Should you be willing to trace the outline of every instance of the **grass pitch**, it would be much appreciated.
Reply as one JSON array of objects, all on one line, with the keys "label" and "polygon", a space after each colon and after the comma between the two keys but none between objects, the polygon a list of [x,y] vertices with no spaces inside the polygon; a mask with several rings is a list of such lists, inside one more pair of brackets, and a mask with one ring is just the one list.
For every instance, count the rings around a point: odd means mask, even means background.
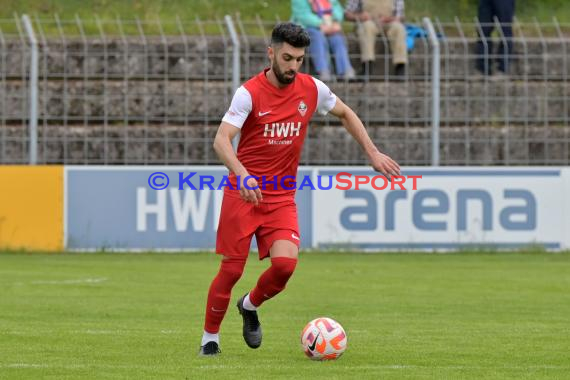
[{"label": "grass pitch", "polygon": [[[234,290],[230,307],[221,331],[222,355],[218,358],[199,358],[197,352],[202,331],[204,306],[209,283],[217,270],[219,258],[210,253],[184,254],[52,254],[0,253],[0,379],[74,378],[89,379],[151,378],[226,379],[270,378],[459,379],[561,379],[570,377],[570,255],[539,253],[464,253],[453,254],[400,254],[304,253],[286,291],[259,309],[265,337],[259,350],[248,349],[241,338],[241,323],[234,301],[252,287],[260,273],[269,264],[251,256],[243,278]],[[337,362],[310,362],[299,348],[299,335],[306,322],[318,316],[329,316],[339,321],[347,331],[349,348]]]}]

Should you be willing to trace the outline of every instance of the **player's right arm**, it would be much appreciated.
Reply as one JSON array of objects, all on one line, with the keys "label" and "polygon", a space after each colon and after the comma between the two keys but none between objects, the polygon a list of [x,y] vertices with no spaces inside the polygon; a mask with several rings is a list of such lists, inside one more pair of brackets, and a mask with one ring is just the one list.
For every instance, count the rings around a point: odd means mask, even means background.
[{"label": "player's right arm", "polygon": [[219,127],[213,143],[213,147],[218,156],[227,168],[232,172],[242,177],[248,175],[247,171],[245,168],[237,158],[232,145],[233,140],[240,130],[232,124],[222,121]]},{"label": "player's right arm", "polygon": [[[246,169],[238,159],[234,151],[232,144],[233,139],[239,132],[251,110],[251,97],[245,88],[241,87],[236,91],[230,108],[224,117],[218,129],[216,136],[214,140],[213,147],[220,159],[229,170],[239,177],[240,181],[249,175]],[[251,188],[256,188],[252,190],[248,189],[244,186],[239,186],[240,190],[240,196],[246,201],[258,205],[260,200],[262,200],[262,195],[257,182],[254,178],[248,178],[247,185]]]},{"label": "player's right arm", "polygon": [[[213,146],[219,158],[229,170],[237,175],[242,180],[249,175],[246,169],[237,158],[232,145],[233,138],[239,133],[239,129],[232,125],[226,122],[222,122],[217,132]],[[245,201],[254,203],[257,206],[262,199],[262,195],[257,182],[254,178],[248,178],[247,185],[251,188],[256,188],[253,190],[248,189],[242,184],[240,187],[240,195]]]}]

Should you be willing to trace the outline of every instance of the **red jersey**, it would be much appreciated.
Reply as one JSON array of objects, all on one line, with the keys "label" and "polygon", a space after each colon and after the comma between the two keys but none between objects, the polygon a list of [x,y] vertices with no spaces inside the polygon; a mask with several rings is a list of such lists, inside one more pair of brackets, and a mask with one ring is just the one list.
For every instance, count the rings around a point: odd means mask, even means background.
[{"label": "red jersey", "polygon": [[[292,83],[282,88],[278,88],[271,84],[265,75],[269,69],[265,69],[238,89],[232,100],[232,104],[222,120],[241,129],[241,134],[237,152],[237,157],[250,175],[258,177],[258,181],[265,202],[277,202],[295,197],[295,180],[303,145],[311,117],[317,111],[326,114],[336,105],[336,97],[324,83],[306,74],[298,73]],[[234,173],[230,172],[229,179],[234,191],[226,186],[225,192],[237,194],[237,179]],[[240,186],[243,185],[244,178],[240,178]]]}]

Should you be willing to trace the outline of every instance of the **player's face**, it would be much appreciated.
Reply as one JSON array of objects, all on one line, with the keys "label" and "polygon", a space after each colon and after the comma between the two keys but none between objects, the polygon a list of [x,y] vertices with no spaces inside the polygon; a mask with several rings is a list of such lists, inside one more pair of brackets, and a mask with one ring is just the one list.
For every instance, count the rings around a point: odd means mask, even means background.
[{"label": "player's face", "polygon": [[271,67],[278,81],[283,84],[289,84],[293,82],[297,73],[302,65],[305,54],[305,48],[297,48],[285,43],[269,48],[269,57],[271,61]]}]

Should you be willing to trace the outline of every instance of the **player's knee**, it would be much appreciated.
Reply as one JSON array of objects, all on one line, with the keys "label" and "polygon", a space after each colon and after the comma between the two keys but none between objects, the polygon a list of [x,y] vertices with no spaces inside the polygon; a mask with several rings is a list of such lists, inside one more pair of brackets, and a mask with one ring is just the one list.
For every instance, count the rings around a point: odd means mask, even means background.
[{"label": "player's knee", "polygon": [[229,258],[225,258],[221,264],[220,273],[225,277],[226,281],[230,282],[235,283],[240,279],[243,273],[245,265],[245,260],[239,259]]},{"label": "player's knee", "polygon": [[296,267],[297,262],[297,258],[283,257],[276,257],[272,259],[272,265],[273,271],[276,277],[286,282],[290,278],[294,271]]},{"label": "player's knee", "polygon": [[273,243],[270,249],[270,253],[272,258],[278,257],[297,258],[299,249],[298,246],[291,241],[287,240],[277,240],[273,242]]}]

